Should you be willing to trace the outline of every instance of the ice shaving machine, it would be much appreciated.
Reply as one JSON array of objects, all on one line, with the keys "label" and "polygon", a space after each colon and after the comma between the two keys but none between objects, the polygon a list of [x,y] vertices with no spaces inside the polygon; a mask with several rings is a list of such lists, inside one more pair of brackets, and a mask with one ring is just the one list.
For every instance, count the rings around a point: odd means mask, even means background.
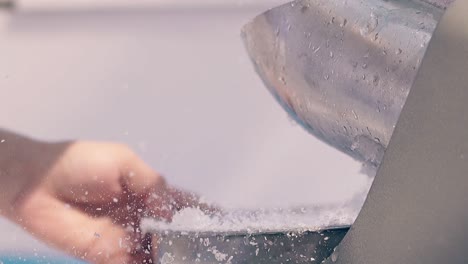
[{"label": "ice shaving machine", "polygon": [[290,115],[313,135],[364,163],[376,173],[375,180],[361,212],[350,230],[325,263],[367,264],[424,263],[468,263],[468,34],[468,0],[298,0],[270,10],[259,16],[243,28],[244,41],[255,68],[267,88]]}]

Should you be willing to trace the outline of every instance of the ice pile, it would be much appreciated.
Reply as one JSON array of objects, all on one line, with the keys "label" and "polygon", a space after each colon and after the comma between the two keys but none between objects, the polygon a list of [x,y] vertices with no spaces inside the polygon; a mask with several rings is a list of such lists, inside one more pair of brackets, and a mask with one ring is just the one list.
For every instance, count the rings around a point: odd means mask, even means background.
[{"label": "ice pile", "polygon": [[184,209],[175,214],[171,223],[149,219],[145,219],[142,224],[142,228],[146,231],[153,232],[176,231],[177,232],[221,232],[219,233],[245,232],[249,233],[262,232],[301,231],[310,231],[326,229],[332,227],[339,227],[351,225],[357,217],[358,211],[349,207],[339,207],[330,206],[326,207],[306,207],[283,209],[238,210],[233,210],[225,211],[219,214],[209,215],[196,208],[190,208]]}]

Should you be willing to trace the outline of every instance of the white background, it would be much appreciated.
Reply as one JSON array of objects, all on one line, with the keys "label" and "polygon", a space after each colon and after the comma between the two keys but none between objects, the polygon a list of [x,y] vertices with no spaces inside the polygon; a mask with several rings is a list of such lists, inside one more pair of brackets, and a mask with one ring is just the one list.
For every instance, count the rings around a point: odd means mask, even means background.
[{"label": "white background", "polygon": [[[46,140],[75,139],[111,140],[127,143],[155,168],[163,173],[174,184],[197,192],[225,206],[234,207],[263,207],[334,203],[344,203],[366,188],[368,179],[359,173],[360,164],[312,137],[291,121],[263,86],[246,55],[240,36],[240,28],[256,15],[285,1],[275,0],[239,1],[235,0],[175,1],[87,1],[23,0],[15,13],[0,13],[0,126]],[[25,251],[42,247],[6,222],[0,219],[0,252],[20,250]]]}]

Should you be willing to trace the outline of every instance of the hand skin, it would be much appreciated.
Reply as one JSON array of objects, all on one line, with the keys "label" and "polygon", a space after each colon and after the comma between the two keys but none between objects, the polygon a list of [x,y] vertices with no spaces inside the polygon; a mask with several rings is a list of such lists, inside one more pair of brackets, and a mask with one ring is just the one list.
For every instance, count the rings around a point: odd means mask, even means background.
[{"label": "hand skin", "polygon": [[195,197],[168,187],[163,178],[140,159],[130,150],[122,144],[79,141],[75,142],[49,143],[41,142],[0,130],[0,214],[22,226],[33,235],[53,246],[74,256],[93,263],[143,263],[151,258],[148,248],[142,248],[143,237],[138,226],[139,221],[143,214],[169,219],[174,208],[178,209],[198,203]]}]

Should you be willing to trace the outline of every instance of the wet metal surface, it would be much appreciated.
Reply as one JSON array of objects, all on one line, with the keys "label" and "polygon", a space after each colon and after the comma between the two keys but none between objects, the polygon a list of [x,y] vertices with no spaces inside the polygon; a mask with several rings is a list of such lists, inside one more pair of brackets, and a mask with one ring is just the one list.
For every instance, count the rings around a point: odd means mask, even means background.
[{"label": "wet metal surface", "polygon": [[[249,24],[244,27],[243,34],[246,47],[258,73],[268,88],[285,109],[307,130],[324,141],[359,160],[377,166],[380,162],[384,151],[387,146],[424,54],[443,9],[426,3],[413,1],[399,1],[301,0],[272,9],[257,17]],[[445,1],[431,1],[441,3]]]},{"label": "wet metal surface", "polygon": [[195,263],[207,264],[222,263],[240,264],[247,263],[263,264],[284,263],[320,263],[332,254],[334,249],[343,238],[349,229],[349,227],[339,227],[319,231],[268,233],[256,233],[252,234],[242,233],[237,233],[223,234],[206,232],[202,233],[167,232],[160,234],[160,238],[157,244],[158,251],[155,258],[156,263],[190,264]]}]

